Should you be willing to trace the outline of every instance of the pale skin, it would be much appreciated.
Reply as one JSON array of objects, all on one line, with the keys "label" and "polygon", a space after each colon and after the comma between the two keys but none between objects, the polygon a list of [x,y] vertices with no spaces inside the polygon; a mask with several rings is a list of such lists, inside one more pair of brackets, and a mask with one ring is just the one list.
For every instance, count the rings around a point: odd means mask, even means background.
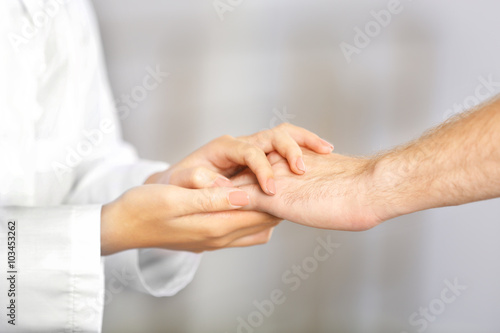
[{"label": "pale skin", "polygon": [[251,203],[247,192],[234,187],[229,178],[245,167],[252,171],[264,195],[272,196],[278,193],[274,180],[275,176],[266,154],[273,152],[286,159],[288,170],[299,176],[305,175],[306,165],[303,160],[301,147],[309,149],[319,154],[327,154],[333,150],[333,146],[316,135],[301,128],[288,124],[283,124],[270,130],[262,131],[253,135],[237,138],[224,136],[214,140],[165,171],[151,175],[143,185],[129,190],[116,200],[103,206],[101,213],[101,254],[106,255],[130,249],[151,247],[199,252],[224,248],[248,246],[266,243],[270,238],[273,228],[282,220],[264,212],[244,211],[239,209]]},{"label": "pale skin", "polygon": [[233,183],[251,194],[251,204],[244,208],[264,212],[311,227],[340,230],[359,231],[370,229],[389,219],[419,211],[438,207],[451,206],[500,197],[500,101],[494,100],[466,113],[457,116],[412,142],[400,147],[366,158],[344,156],[336,154],[320,155],[305,151],[304,160],[308,167],[307,173],[299,177],[287,170],[285,162],[278,154],[271,153],[267,156],[275,171],[277,195],[271,197],[263,195],[255,184],[254,176],[247,170],[232,179]]}]

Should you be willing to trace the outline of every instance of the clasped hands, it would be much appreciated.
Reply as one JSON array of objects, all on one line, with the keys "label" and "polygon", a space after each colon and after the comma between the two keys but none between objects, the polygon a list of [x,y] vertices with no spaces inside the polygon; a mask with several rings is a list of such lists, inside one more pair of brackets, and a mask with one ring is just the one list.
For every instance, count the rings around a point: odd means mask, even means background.
[{"label": "clasped hands", "polygon": [[370,172],[370,161],[331,154],[334,146],[307,130],[288,124],[282,124],[277,127],[248,136],[236,138],[224,136],[210,142],[165,171],[151,175],[143,185],[129,190],[116,200],[103,206],[101,220],[101,253],[105,255],[129,249],[154,247],[199,252],[229,247],[240,247],[266,243],[270,238],[273,228],[283,219],[314,227],[345,230],[364,230],[378,224],[380,219],[368,203],[361,200],[369,190],[366,185]]}]

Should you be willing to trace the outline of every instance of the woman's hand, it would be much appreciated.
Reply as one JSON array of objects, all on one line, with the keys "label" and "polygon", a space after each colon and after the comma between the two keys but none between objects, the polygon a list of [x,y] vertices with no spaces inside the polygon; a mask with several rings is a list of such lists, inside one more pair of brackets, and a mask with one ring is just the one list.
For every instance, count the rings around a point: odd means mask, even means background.
[{"label": "woman's hand", "polygon": [[148,248],[152,247],[199,252],[229,247],[251,246],[268,242],[274,226],[281,220],[264,213],[237,210],[249,204],[249,198],[247,192],[234,188],[187,189],[171,185],[144,185],[129,190],[116,200],[103,206],[101,214],[101,254],[108,255],[121,251],[136,248]]},{"label": "woman's hand", "polygon": [[233,176],[243,167],[247,166],[257,177],[258,182],[263,191],[269,195],[274,195],[276,191],[273,170],[265,154],[275,151],[287,160],[290,170],[299,175],[306,173],[306,167],[302,158],[302,151],[300,147],[305,147],[315,152],[324,154],[329,153],[333,150],[333,146],[313,133],[288,123],[284,123],[272,129],[262,131],[252,135],[235,138],[228,136],[223,136],[214,140],[196,151],[166,171],[152,175],[145,183],[157,183],[170,184],[193,189],[222,186],[231,187],[232,183],[228,178]]}]

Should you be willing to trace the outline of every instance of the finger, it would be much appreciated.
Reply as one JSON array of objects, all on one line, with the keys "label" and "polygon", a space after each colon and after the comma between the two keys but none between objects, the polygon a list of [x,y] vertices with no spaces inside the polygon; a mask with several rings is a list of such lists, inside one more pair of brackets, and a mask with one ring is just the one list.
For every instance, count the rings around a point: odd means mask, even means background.
[{"label": "finger", "polygon": [[334,150],[334,146],[330,143],[322,139],[317,135],[303,128],[287,123],[281,125],[297,143],[300,147],[305,147],[317,153],[330,153]]},{"label": "finger", "polygon": [[273,226],[269,227],[260,227],[244,230],[242,230],[241,237],[236,237],[232,235],[226,236],[224,237],[214,238],[208,241],[207,244],[209,250],[216,250],[224,248],[233,247],[235,246],[230,245],[239,239],[247,237],[255,238],[256,235],[260,234],[260,236],[252,242],[246,242],[246,245],[242,244],[239,246],[249,246],[253,245],[262,244],[268,241],[270,237],[265,237],[262,233],[269,234],[270,230],[272,230]]},{"label": "finger", "polygon": [[253,135],[242,137],[243,140],[256,145],[267,153],[271,152],[273,149],[271,142],[276,130],[284,130],[294,139],[299,146],[304,147],[319,153],[328,153],[332,152],[334,148],[332,144],[322,139],[317,135],[303,128],[287,123],[283,123],[272,129],[259,132]]},{"label": "finger", "polygon": [[258,181],[255,175],[251,170],[247,168],[243,171],[237,175],[231,178],[231,181],[235,188],[243,185],[252,184],[256,184]]},{"label": "finger", "polygon": [[283,157],[279,154],[276,152],[272,152],[268,154],[267,157],[270,164],[273,165],[283,160]]},{"label": "finger", "polygon": [[[243,234],[236,234],[242,230],[248,230],[252,228],[269,227],[276,225],[276,223],[281,221],[279,219],[269,214],[255,211],[232,210],[230,211],[226,211],[208,214],[203,214],[204,224],[205,227],[212,230],[216,230],[219,238],[234,234],[233,239],[237,236],[243,236]],[[197,214],[183,217],[187,222],[192,217],[198,218],[201,216]],[[262,196],[269,197],[264,194],[262,193]]]},{"label": "finger", "polygon": [[224,211],[238,209],[249,204],[250,200],[248,193],[240,189],[221,187],[214,187],[216,188],[194,189],[177,188],[179,190],[174,192],[172,191],[168,192],[170,197],[167,199],[171,206],[175,208],[177,212],[176,216],[181,216],[200,213],[207,213]]},{"label": "finger", "polygon": [[248,193],[250,198],[250,203],[244,207],[242,207],[242,211],[256,211],[265,212],[270,211],[277,202],[275,200],[283,200],[283,198],[271,197],[266,195],[260,191],[259,187],[255,184],[250,184],[244,185],[238,187]]},{"label": "finger", "polygon": [[226,236],[233,240],[249,235],[254,234],[263,230],[273,227],[277,226],[282,220],[271,215],[265,213],[261,213],[261,216],[258,216],[255,222],[259,223],[244,228],[240,227],[235,230]]},{"label": "finger", "polygon": [[272,216],[268,216],[270,217],[265,219],[271,221],[269,222],[252,227],[244,228],[240,228],[233,232],[228,234],[224,234],[223,236],[214,238],[210,241],[213,249],[224,248],[229,247],[229,244],[233,243],[234,241],[244,237],[254,235],[273,228],[282,221]]},{"label": "finger", "polygon": [[236,146],[231,142],[231,146],[226,149],[226,157],[230,160],[240,165],[245,165],[254,172],[263,191],[269,195],[274,195],[276,192],[276,188],[274,180],[274,174],[271,166],[264,152],[256,146],[243,141],[235,139],[238,142]]},{"label": "finger", "polygon": [[170,177],[170,184],[187,188],[196,189],[211,187],[233,187],[233,185],[229,179],[222,175],[216,172],[204,167],[196,167],[194,168],[188,168],[177,171],[172,175]]},{"label": "finger", "polygon": [[302,151],[300,147],[294,139],[284,130],[277,129],[274,132],[274,136],[272,140],[273,147],[275,151],[276,151],[287,160],[290,168],[294,173],[299,174],[304,174],[306,171],[306,167],[303,160],[302,155]]},{"label": "finger", "polygon": [[240,238],[236,239],[227,245],[228,248],[233,247],[245,247],[264,244],[268,243],[272,236],[274,228],[268,228],[263,230],[256,233],[244,236]]},{"label": "finger", "polygon": [[313,151],[317,153],[324,153],[322,154],[330,153],[334,150],[334,146],[326,140],[322,139],[317,135],[303,128],[289,124],[287,126],[287,130],[290,135],[300,146],[308,148]]}]

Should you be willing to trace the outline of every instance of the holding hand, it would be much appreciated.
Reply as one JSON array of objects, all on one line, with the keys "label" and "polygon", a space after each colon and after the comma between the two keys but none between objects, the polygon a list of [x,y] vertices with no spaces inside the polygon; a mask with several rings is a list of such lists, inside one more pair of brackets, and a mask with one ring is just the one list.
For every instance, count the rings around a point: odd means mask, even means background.
[{"label": "holding hand", "polygon": [[277,192],[274,177],[274,172],[265,154],[275,151],[285,159],[291,171],[298,175],[304,174],[306,170],[300,147],[305,147],[321,154],[331,153],[333,146],[316,135],[302,128],[287,123],[283,123],[273,129],[262,131],[252,135],[236,138],[229,136],[223,136],[207,144],[164,172],[153,175],[146,183],[157,183],[170,184],[190,188],[201,188],[217,186],[224,186],[229,187],[233,186],[228,178],[236,174],[243,167],[247,166],[256,175],[259,185],[266,194],[273,195]]},{"label": "holding hand", "polygon": [[154,247],[199,252],[227,247],[248,246],[265,243],[269,240],[273,229],[281,219],[262,212],[238,210],[242,207],[250,204],[247,192],[234,188],[229,178],[247,166],[264,192],[269,195],[274,195],[276,191],[274,172],[265,154],[272,152],[277,156],[286,158],[287,170],[291,170],[297,175],[303,175],[306,170],[300,147],[306,147],[318,153],[327,154],[333,150],[333,146],[307,130],[285,123],[274,128],[248,136],[237,138],[223,136],[202,147],[166,171],[154,174],[148,178],[144,185],[131,189],[113,202],[103,206],[101,227],[102,253],[106,255],[129,249]]},{"label": "holding hand", "polygon": [[153,247],[176,250],[199,252],[229,247],[248,246],[265,243],[269,240],[274,226],[281,220],[264,213],[237,210],[249,203],[248,193],[234,188],[186,189],[171,185],[144,185],[132,189],[126,192],[115,201],[103,206],[101,216],[101,251],[104,256],[128,249]]}]

